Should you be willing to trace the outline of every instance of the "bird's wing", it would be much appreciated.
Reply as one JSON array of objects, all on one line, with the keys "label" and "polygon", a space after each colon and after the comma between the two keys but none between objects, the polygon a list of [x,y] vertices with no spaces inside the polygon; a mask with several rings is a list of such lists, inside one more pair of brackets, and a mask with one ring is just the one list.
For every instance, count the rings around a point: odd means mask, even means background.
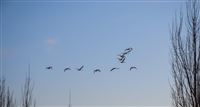
[{"label": "bird's wing", "polygon": [[130,70],[134,69],[138,69],[135,67],[131,67]]},{"label": "bird's wing", "polygon": [[69,70],[71,69],[69,68],[65,68],[64,71]]}]

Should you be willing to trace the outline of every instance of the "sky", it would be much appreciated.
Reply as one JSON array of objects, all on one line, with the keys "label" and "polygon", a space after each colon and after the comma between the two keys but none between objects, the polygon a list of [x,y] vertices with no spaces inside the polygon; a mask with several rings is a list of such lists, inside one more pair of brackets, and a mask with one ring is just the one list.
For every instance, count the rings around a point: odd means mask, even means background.
[{"label": "sky", "polygon": [[[60,1],[48,0],[26,0],[22,1],[16,0],[1,0],[1,59],[2,63],[1,68],[1,75],[5,75],[7,83],[13,91],[19,105],[22,89],[28,69],[29,63],[32,81],[34,88],[33,94],[38,106],[64,106],[68,104],[69,91],[71,88],[72,96],[72,105],[83,106],[167,106],[171,105],[170,94],[170,39],[169,28],[175,14],[184,3],[182,2],[165,1],[161,0],[155,1],[133,1],[111,0],[107,1],[99,0],[90,0],[70,1],[64,0]],[[117,55],[130,47],[134,49],[127,57],[126,63],[120,64],[117,59]],[[103,72],[93,74],[93,70],[99,68]],[[119,67],[120,69],[112,72],[108,71],[113,67]],[[75,70],[84,64],[83,71],[79,72]],[[136,66],[138,70],[129,71],[130,66]],[[72,71],[62,72],[66,67],[72,68]],[[51,65],[54,67],[51,71],[44,68]]]}]

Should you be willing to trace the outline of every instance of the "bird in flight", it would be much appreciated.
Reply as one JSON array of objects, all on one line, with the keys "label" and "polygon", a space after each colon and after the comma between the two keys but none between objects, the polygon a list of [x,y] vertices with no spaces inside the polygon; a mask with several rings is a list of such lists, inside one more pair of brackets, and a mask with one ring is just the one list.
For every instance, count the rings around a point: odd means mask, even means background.
[{"label": "bird in flight", "polygon": [[84,66],[79,67],[81,68],[77,68],[78,71],[81,71],[82,70]]},{"label": "bird in flight", "polygon": [[137,69],[137,67],[133,66],[131,68],[130,66],[130,71],[133,69]]},{"label": "bird in flight", "polygon": [[52,66],[48,66],[47,68],[46,66],[46,69],[50,69],[49,70],[54,68]]},{"label": "bird in flight", "polygon": [[92,72],[95,74],[97,72],[101,72],[101,70],[100,69],[96,69]]},{"label": "bird in flight", "polygon": [[122,53],[119,55],[117,56],[121,57],[117,59],[121,62],[119,63],[125,63],[126,55],[129,53],[134,49],[132,48],[126,48],[123,53]]},{"label": "bird in flight", "polygon": [[110,70],[111,71],[115,70],[120,69],[115,67]]},{"label": "bird in flight", "polygon": [[66,68],[65,67],[64,72],[68,70],[71,70],[71,68]]}]

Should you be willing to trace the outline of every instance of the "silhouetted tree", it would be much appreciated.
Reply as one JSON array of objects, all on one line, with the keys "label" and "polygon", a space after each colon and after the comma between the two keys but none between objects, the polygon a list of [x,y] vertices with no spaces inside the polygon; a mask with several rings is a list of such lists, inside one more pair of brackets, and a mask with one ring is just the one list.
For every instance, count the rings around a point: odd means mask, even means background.
[{"label": "silhouetted tree", "polygon": [[6,106],[4,107],[16,107],[16,104],[13,99],[14,99],[13,96],[13,95],[10,91],[8,87],[7,89],[6,102]]},{"label": "silhouetted tree", "polygon": [[171,54],[172,60],[171,62],[172,72],[173,83],[171,87],[172,91],[172,101],[174,106],[177,107],[200,107],[200,28],[199,7],[199,1],[197,0],[188,0],[186,3],[186,16],[184,21],[184,14],[180,13],[179,19],[175,18],[175,19],[172,24],[172,27],[170,32],[171,34],[172,50]]},{"label": "silhouetted tree", "polygon": [[5,102],[6,98],[6,89],[5,82],[5,78],[1,78],[0,81],[0,107],[5,107],[5,104],[6,100]]},{"label": "silhouetted tree", "polygon": [[5,78],[0,78],[0,107],[16,107],[16,103],[14,102],[13,95],[10,91],[10,90],[8,86],[6,86],[6,82]]},{"label": "silhouetted tree", "polygon": [[26,78],[25,83],[22,90],[22,107],[32,107],[36,105],[36,102],[33,102],[33,86],[30,75],[30,66],[29,64],[29,69],[28,74]]}]

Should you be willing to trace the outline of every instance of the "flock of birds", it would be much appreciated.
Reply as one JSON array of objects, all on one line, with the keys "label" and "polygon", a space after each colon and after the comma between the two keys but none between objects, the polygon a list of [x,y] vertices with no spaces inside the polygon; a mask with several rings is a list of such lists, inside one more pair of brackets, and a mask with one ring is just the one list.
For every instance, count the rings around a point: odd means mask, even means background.
[{"label": "flock of birds", "polygon": [[[118,58],[117,58],[120,63],[125,63],[126,58],[127,60],[127,55],[134,49],[132,48],[127,48],[124,50],[125,51],[118,55]],[[82,71],[84,67],[84,66],[83,64],[80,68],[76,68],[77,71]],[[93,72],[94,74],[98,72],[101,72],[101,69],[97,69],[93,70]],[[131,66],[129,69],[130,71],[134,69],[138,69],[137,68],[136,66]],[[118,70],[120,68],[118,67],[113,67],[115,68],[111,68],[110,71]],[[47,66],[46,69],[51,70],[53,69],[53,66]],[[64,69],[64,73],[65,72],[69,70],[73,70],[72,69],[68,67]]]}]

